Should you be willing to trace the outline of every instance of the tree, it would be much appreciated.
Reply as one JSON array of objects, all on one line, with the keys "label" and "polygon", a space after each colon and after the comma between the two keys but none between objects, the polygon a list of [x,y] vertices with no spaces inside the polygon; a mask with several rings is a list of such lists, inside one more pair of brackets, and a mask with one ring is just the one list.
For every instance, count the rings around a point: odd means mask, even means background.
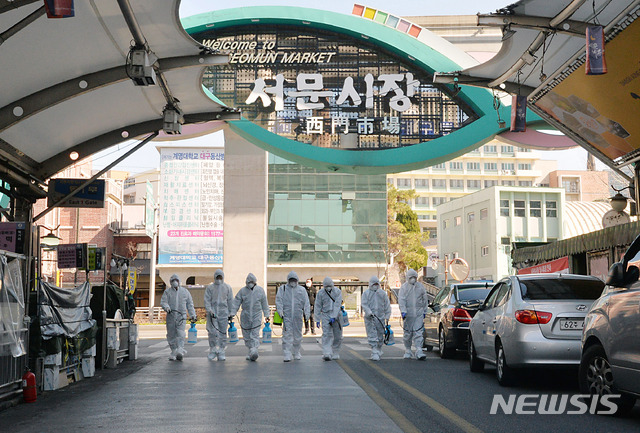
[{"label": "tree", "polygon": [[[403,273],[409,268],[418,269],[426,265],[428,260],[428,254],[422,243],[429,239],[428,233],[421,233],[416,214],[411,208],[409,202],[417,196],[416,190],[400,190],[389,184],[387,192],[387,239],[385,252],[385,281],[388,281],[388,271],[389,265],[395,262]],[[382,239],[377,239],[377,243],[384,243]]]}]

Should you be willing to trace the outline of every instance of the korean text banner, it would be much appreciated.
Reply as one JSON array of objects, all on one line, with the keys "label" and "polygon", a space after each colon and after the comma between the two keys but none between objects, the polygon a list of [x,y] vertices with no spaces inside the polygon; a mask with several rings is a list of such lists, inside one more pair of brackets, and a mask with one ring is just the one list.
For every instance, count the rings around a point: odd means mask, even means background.
[{"label": "korean text banner", "polygon": [[223,264],[223,217],[224,195],[224,150],[216,148],[181,148],[161,148],[161,180],[159,196],[160,203],[159,212],[159,264]]}]

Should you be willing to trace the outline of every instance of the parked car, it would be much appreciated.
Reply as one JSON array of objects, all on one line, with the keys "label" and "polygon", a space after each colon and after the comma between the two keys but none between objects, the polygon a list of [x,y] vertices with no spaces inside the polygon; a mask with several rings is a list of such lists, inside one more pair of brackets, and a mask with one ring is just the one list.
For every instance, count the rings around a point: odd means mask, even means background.
[{"label": "parked car", "polygon": [[634,406],[636,398],[640,396],[640,283],[638,279],[640,272],[637,266],[629,263],[640,261],[640,235],[631,244],[621,261],[612,265],[605,290],[600,298],[594,302],[586,316],[582,340],[582,351],[579,375],[580,388],[583,393],[600,395],[609,394],[622,394],[616,401],[619,414],[627,412]]},{"label": "parked car", "polygon": [[485,363],[496,364],[496,376],[500,385],[507,386],[515,382],[516,368],[531,367],[578,366],[580,362],[580,344],[586,312],[603,291],[604,283],[597,277],[567,274],[537,274],[505,277],[495,285],[470,323],[469,353],[470,369],[474,372],[482,371]]},{"label": "parked car", "polygon": [[449,358],[455,354],[456,350],[467,350],[469,323],[479,307],[485,299],[494,283],[493,282],[483,281],[478,282],[453,284],[440,290],[433,301],[429,304],[424,322],[424,347],[429,351],[438,346],[441,358]]}]

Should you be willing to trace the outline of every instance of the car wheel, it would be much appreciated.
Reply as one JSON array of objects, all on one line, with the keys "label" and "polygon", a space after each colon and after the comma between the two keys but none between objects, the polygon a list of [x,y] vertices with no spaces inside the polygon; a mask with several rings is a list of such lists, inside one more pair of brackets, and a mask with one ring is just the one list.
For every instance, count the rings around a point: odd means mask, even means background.
[{"label": "car wheel", "polygon": [[444,328],[440,328],[439,335],[439,342],[438,340],[439,345],[440,357],[444,359],[447,359],[452,357],[455,351],[448,347],[446,340],[446,337],[444,332]]},{"label": "car wheel", "polygon": [[[611,367],[602,346],[598,344],[589,347],[582,355],[579,372],[579,381],[581,392],[588,394],[600,396],[611,394],[620,394],[615,385]],[[621,397],[612,401],[616,403],[617,407],[615,415],[622,415],[628,412],[633,408],[636,398],[622,393]],[[610,409],[599,405],[598,410],[607,410]]]},{"label": "car wheel", "polygon": [[482,372],[484,369],[484,362],[478,358],[472,339],[469,337],[468,351],[469,355],[469,364],[471,372]]},{"label": "car wheel", "polygon": [[501,386],[510,386],[514,384],[515,380],[515,371],[507,364],[505,354],[504,348],[499,341],[496,351],[496,375],[498,382]]},{"label": "car wheel", "polygon": [[429,345],[425,345],[425,347],[424,347],[427,352],[429,352],[433,351],[433,346]]}]

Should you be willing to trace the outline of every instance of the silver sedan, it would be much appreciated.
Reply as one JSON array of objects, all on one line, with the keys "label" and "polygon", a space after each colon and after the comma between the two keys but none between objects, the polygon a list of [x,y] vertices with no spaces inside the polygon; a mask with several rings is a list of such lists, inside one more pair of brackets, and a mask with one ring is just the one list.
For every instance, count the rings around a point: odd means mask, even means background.
[{"label": "silver sedan", "polygon": [[594,300],[603,292],[604,283],[597,277],[566,274],[538,274],[505,277],[496,284],[470,323],[469,355],[471,372],[482,371],[485,363],[496,364],[496,375],[499,383],[504,386],[512,384],[516,378],[514,368],[580,365],[581,339],[585,316]]}]

